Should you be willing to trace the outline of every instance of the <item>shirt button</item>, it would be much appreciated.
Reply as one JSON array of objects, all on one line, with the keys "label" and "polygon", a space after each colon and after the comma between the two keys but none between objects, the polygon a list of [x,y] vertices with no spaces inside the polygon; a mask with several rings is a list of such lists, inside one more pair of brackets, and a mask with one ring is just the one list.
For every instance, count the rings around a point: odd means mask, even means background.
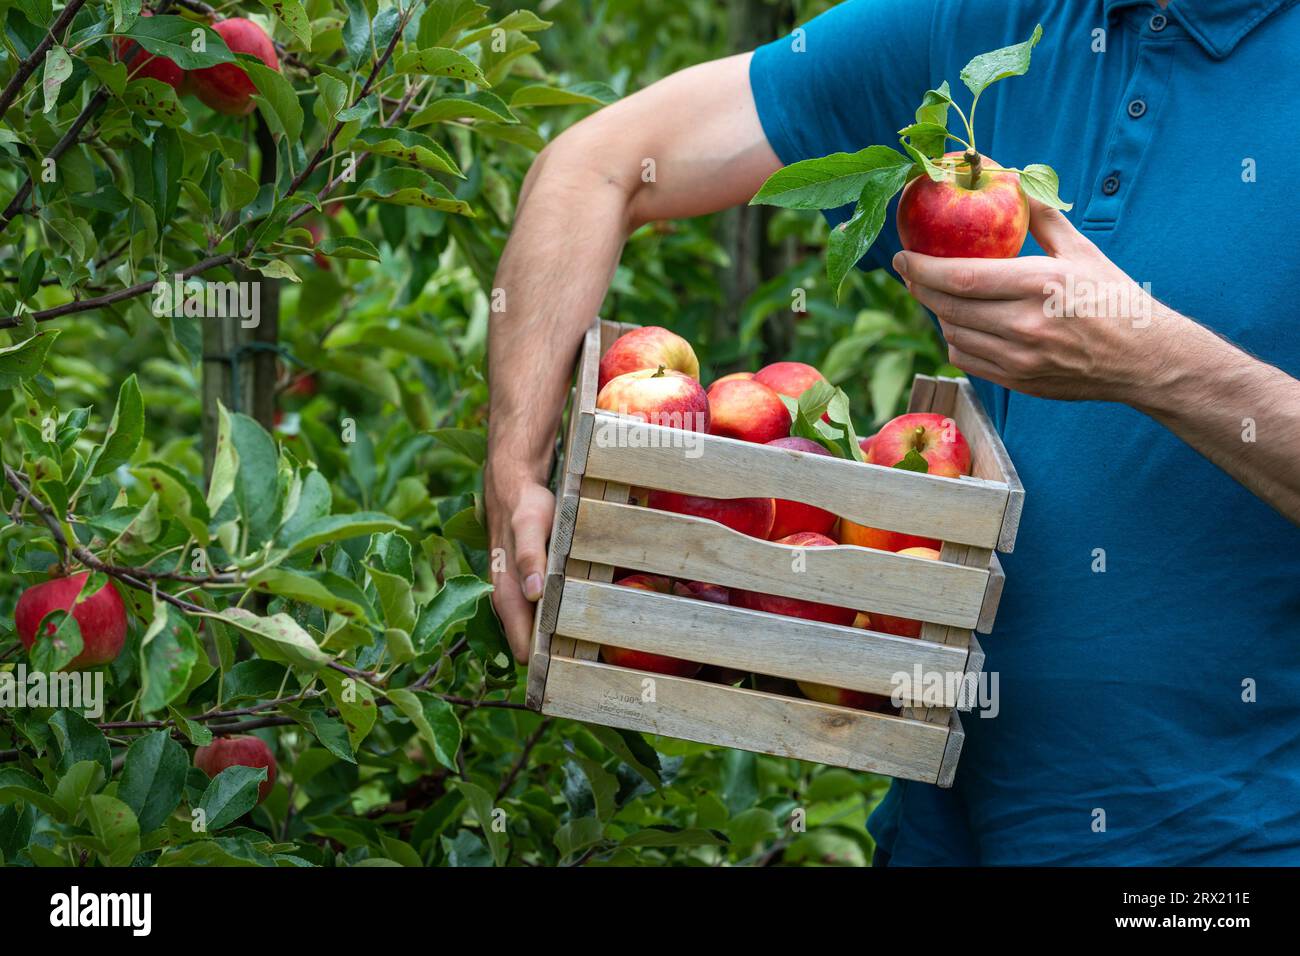
[{"label": "shirt button", "polygon": [[1167,25],[1168,21],[1167,17],[1163,14],[1157,13],[1150,18],[1149,25],[1151,31],[1157,33],[1163,31]]},{"label": "shirt button", "polygon": [[1102,188],[1103,195],[1111,196],[1118,192],[1120,185],[1120,180],[1118,174],[1112,174],[1103,181]]},{"label": "shirt button", "polygon": [[1130,101],[1127,107],[1128,114],[1135,119],[1142,117],[1145,113],[1147,109],[1147,105],[1141,98]]}]

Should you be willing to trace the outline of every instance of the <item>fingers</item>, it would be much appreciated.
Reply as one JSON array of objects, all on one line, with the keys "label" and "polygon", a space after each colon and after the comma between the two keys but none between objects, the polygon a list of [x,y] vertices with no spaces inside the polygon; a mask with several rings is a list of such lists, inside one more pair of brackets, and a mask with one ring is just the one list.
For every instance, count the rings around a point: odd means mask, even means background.
[{"label": "fingers", "polygon": [[495,586],[491,596],[493,604],[505,632],[513,655],[519,663],[528,663],[535,609],[533,604],[525,599],[516,580],[510,574],[495,575]]},{"label": "fingers", "polygon": [[991,335],[1003,336],[1006,332],[1008,317],[1013,311],[1014,303],[1002,300],[965,299],[915,282],[909,287],[913,297],[928,308],[943,325],[956,325],[980,330]]},{"label": "fingers", "polygon": [[1031,198],[1030,203],[1031,214],[1029,228],[1034,238],[1048,255],[1060,258],[1087,254],[1096,250],[1092,242],[1082,235],[1062,212]]},{"label": "fingers", "polygon": [[1023,298],[1035,294],[1041,295],[1045,284],[1051,273],[1044,269],[1044,257],[1024,257],[1013,259],[983,259],[939,258],[912,252],[899,252],[893,260],[894,267],[910,286],[917,284],[968,299],[1006,300]]},{"label": "fingers", "polygon": [[532,485],[522,493],[511,517],[511,527],[514,547],[512,557],[523,594],[529,601],[537,601],[541,596],[546,571],[547,543],[554,513],[554,497],[544,487]]}]

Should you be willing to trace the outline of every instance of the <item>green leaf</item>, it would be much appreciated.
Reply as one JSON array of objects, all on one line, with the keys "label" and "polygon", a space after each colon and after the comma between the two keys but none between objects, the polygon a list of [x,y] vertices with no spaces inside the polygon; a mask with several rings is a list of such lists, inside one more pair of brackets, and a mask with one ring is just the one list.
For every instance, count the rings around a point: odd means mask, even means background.
[{"label": "green leaf", "polygon": [[210,514],[216,514],[234,489],[239,467],[239,458],[233,439],[230,415],[224,406],[218,401],[218,429],[214,457],[206,500]]},{"label": "green leaf", "polygon": [[749,204],[766,204],[795,209],[831,209],[860,199],[870,182],[894,170],[910,166],[909,160],[895,150],[884,146],[870,146],[856,153],[833,153],[828,156],[796,162],[777,171],[763,185]]},{"label": "green leaf", "polygon": [[102,766],[106,774],[111,773],[111,761],[108,743],[101,731],[73,709],[60,709],[48,720],[60,755],[57,766],[61,772],[65,772],[77,763],[86,760],[93,760]]},{"label": "green leaf", "polygon": [[174,88],[165,82],[149,77],[138,77],[129,82],[122,96],[122,100],[129,110],[145,119],[157,121],[171,128],[179,128],[187,122],[187,114]]},{"label": "green leaf", "polygon": [[326,666],[331,658],[320,649],[308,633],[288,614],[282,613],[261,617],[243,608],[229,607],[214,615],[208,615],[230,624],[243,633],[261,657],[282,663],[295,669],[316,672]]},{"label": "green leaf", "polygon": [[365,260],[379,262],[380,258],[378,250],[370,241],[359,237],[334,237],[324,239],[315,245],[315,250],[321,254],[333,258]]},{"label": "green leaf", "polygon": [[481,466],[486,459],[486,436],[483,431],[457,428],[442,428],[429,432],[439,443],[463,456],[475,465]]},{"label": "green leaf", "polygon": [[479,601],[493,590],[492,585],[473,575],[459,575],[448,580],[422,612],[412,635],[412,640],[420,653],[425,653],[438,645],[452,627],[473,617]]},{"label": "green leaf", "polygon": [[1062,211],[1067,211],[1074,207],[1072,203],[1063,202],[1059,196],[1059,182],[1057,174],[1050,166],[1039,164],[1031,164],[1023,169],[1020,174],[1020,185],[1028,196],[1044,204]]},{"label": "green leaf", "polygon": [[901,349],[884,353],[875,365],[870,379],[869,390],[874,421],[879,423],[889,419],[894,415],[904,391],[912,380],[913,366],[913,352]]},{"label": "green leaf", "polygon": [[330,698],[339,712],[346,729],[354,753],[359,749],[375,724],[378,714],[372,691],[364,683],[332,669],[325,669],[318,674],[319,678],[327,688]]},{"label": "green leaf", "polygon": [[304,120],[304,114],[293,87],[281,73],[251,58],[246,57],[240,59],[240,64],[247,73],[270,109],[263,108],[262,113],[275,131],[277,125],[290,142],[297,142],[300,138]]},{"label": "green leaf", "polygon": [[45,329],[14,345],[0,347],[0,389],[7,389],[15,387],[25,380],[33,377],[40,373],[50,348],[60,331],[56,329]]},{"label": "green leaf", "polygon": [[180,804],[189,763],[185,750],[163,729],[137,738],[127,750],[122,776],[117,789],[117,796],[129,806],[137,818],[141,831],[147,833],[163,825]]},{"label": "green leaf", "polygon": [[416,206],[473,218],[472,210],[467,202],[455,198],[447,188],[423,171],[402,167],[392,167],[358,185],[356,196],[393,204]]},{"label": "green leaf", "polygon": [[348,730],[343,721],[330,716],[321,710],[312,710],[307,719],[307,726],[325,748],[341,760],[355,765],[357,763],[349,738]]},{"label": "green leaf", "polygon": [[[84,650],[84,640],[75,617],[64,609],[54,609],[47,614],[38,627],[37,638],[28,653],[29,664],[33,670],[49,673],[61,671]],[[53,634],[48,631],[51,622],[54,626]]]},{"label": "green leaf", "polygon": [[[147,18],[142,17],[120,34],[136,42],[147,52],[170,59],[183,70],[194,70],[222,63],[234,62],[235,58],[219,34],[210,28],[179,16],[161,15]],[[192,30],[203,30],[205,42],[201,52],[195,51]]]},{"label": "green leaf", "polygon": [[87,814],[92,832],[105,849],[96,852],[103,865],[114,867],[127,867],[140,851],[140,826],[130,807],[117,798],[102,793],[90,797]]},{"label": "green leaf", "polygon": [[349,579],[328,570],[300,572],[279,568],[272,568],[258,573],[249,582],[249,587],[259,592],[273,594],[310,604],[331,613],[338,613],[350,619],[375,625],[379,624],[375,610],[361,588]]},{"label": "green leaf", "polygon": [[207,547],[209,542],[208,525],[210,517],[206,503],[196,485],[184,474],[169,464],[159,461],[152,461],[131,469],[132,475],[154,490],[164,511],[177,519],[202,547]]},{"label": "green leaf", "polygon": [[211,743],[213,738],[212,732],[204,725],[191,720],[173,707],[168,707],[169,714],[175,722],[177,728],[193,746],[205,746]]},{"label": "green leaf", "polygon": [[952,103],[949,86],[945,79],[937,89],[927,91],[915,114],[916,126],[922,129],[909,128],[900,135],[908,135],[916,148],[927,156],[934,157],[944,154],[947,140],[947,119],[949,107]]},{"label": "green leaf", "polygon": [[605,83],[597,82],[585,82],[563,88],[559,88],[536,84],[520,87],[512,96],[509,104],[511,109],[552,106],[585,105],[607,105],[619,99],[617,92]]},{"label": "green leaf", "polygon": [[456,755],[459,750],[462,736],[461,725],[450,704],[430,694],[414,692],[403,688],[388,691],[389,700],[415,725],[419,737],[427,743],[440,763],[449,770],[457,772]]},{"label": "green leaf", "polygon": [[141,711],[151,713],[162,709],[176,700],[185,689],[199,655],[199,648],[189,621],[169,604],[157,599],[154,606],[154,617],[141,641]]},{"label": "green leaf", "polygon": [[912,166],[904,157],[890,150],[900,163],[878,168],[867,175],[853,217],[832,230],[828,241],[827,274],[837,300],[845,277],[874,243],[883,224],[887,206],[892,198],[907,182]]},{"label": "green leaf", "polygon": [[394,66],[396,73],[417,73],[430,76],[444,76],[463,80],[482,87],[490,86],[477,64],[458,51],[441,47],[432,47],[425,49],[406,53],[396,58]]},{"label": "green leaf", "polygon": [[413,128],[447,120],[470,119],[478,121],[491,121],[514,124],[519,121],[500,97],[486,90],[480,90],[467,94],[447,94],[437,99],[413,116],[408,125]]},{"label": "green leaf", "polygon": [[266,767],[251,767],[235,765],[226,768],[210,781],[197,807],[205,813],[207,832],[218,830],[236,821],[256,805],[260,784],[269,778]]},{"label": "green leaf", "polygon": [[960,78],[970,91],[977,97],[992,83],[1010,76],[1023,75],[1029,68],[1032,48],[1040,41],[1043,32],[1041,24],[1036,26],[1029,40],[976,56],[961,70]]},{"label": "green leaf", "polygon": [[58,818],[64,813],[63,808],[48,792],[40,780],[17,768],[0,766],[0,805],[18,802],[33,805]]},{"label": "green leaf", "polygon": [[409,633],[415,624],[415,610],[411,583],[400,576],[368,566],[369,577],[379,596],[385,624],[390,628],[394,628]]},{"label": "green leaf", "polygon": [[497,866],[504,865],[509,855],[506,832],[496,817],[493,797],[481,787],[466,780],[457,780],[454,785],[464,795],[471,816],[479,823],[482,835],[486,839],[494,861]]},{"label": "green leaf", "polygon": [[356,512],[351,514],[331,515],[308,523],[300,527],[288,524],[277,534],[277,545],[290,549],[291,554],[313,550],[328,542],[388,531],[408,531],[404,524],[385,514],[377,512]]},{"label": "green leaf", "polygon": [[279,455],[274,439],[252,418],[237,412],[230,414],[231,435],[238,457],[238,470],[235,482],[234,494],[243,525],[241,529],[250,548],[258,548],[273,536],[279,523],[279,510],[280,506],[278,473]]},{"label": "green leaf", "polygon": [[312,30],[308,16],[300,0],[261,0],[263,6],[274,13],[278,18],[294,35],[302,45],[305,50],[310,51],[312,44]]},{"label": "green leaf", "polygon": [[62,46],[56,45],[50,47],[46,55],[42,83],[44,102],[43,113],[49,113],[57,103],[62,85],[73,74],[73,65],[72,58]]},{"label": "green leaf", "polygon": [[621,845],[627,847],[723,846],[727,842],[711,830],[700,828],[666,829],[655,827],[645,827],[632,833],[621,841]]},{"label": "green leaf", "polygon": [[411,130],[379,127],[361,131],[353,139],[352,146],[379,155],[391,157],[422,167],[464,178],[463,174],[447,150],[428,136]]},{"label": "green leaf", "polygon": [[135,452],[142,438],[144,429],[144,413],[143,402],[136,377],[133,373],[124,381],[119,390],[117,401],[106,439],[95,460],[91,473],[93,477],[99,477],[109,473],[128,461]]},{"label": "green leaf", "polygon": [[904,457],[894,464],[892,467],[903,470],[921,473],[928,473],[929,467],[927,460],[914,448],[910,448]]},{"label": "green leaf", "polygon": [[106,778],[105,772],[100,764],[91,760],[75,763],[60,779],[53,796],[64,811],[64,820],[69,821],[75,820],[84,799],[101,788]]}]

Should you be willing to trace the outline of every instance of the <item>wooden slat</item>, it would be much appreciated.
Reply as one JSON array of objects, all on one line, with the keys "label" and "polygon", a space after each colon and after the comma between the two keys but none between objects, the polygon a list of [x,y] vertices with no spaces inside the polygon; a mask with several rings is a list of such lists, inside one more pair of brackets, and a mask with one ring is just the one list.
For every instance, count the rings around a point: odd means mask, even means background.
[{"label": "wooden slat", "polygon": [[597,416],[586,461],[586,475],[674,492],[718,498],[777,497],[805,502],[867,526],[988,547],[996,545],[1006,509],[1007,488],[999,483],[970,478],[954,479],[750,443],[720,436],[704,435],[645,423],[631,418],[600,412]]},{"label": "wooden slat", "polygon": [[1008,497],[996,546],[997,550],[1009,553],[1013,548],[1024,503],[1024,490],[1005,447],[969,381],[961,380],[958,385],[957,397],[952,417],[972,449],[972,469],[975,476],[1004,484],[1008,489]]},{"label": "wooden slat", "polygon": [[[749,537],[710,520],[645,508],[584,499],[580,503],[571,557],[691,580],[699,580],[757,592],[811,600],[839,607],[872,609],[881,613],[970,628],[977,622],[989,571],[921,558],[851,546],[801,549]],[[802,571],[793,570],[797,552],[802,562]]]},{"label": "wooden slat", "polygon": [[936,782],[940,788],[950,788],[953,784],[964,740],[964,730],[957,712],[953,710],[950,714],[949,734],[939,773]]},{"label": "wooden slat", "polygon": [[579,478],[566,470],[561,470],[559,479],[542,596],[535,611],[525,699],[525,703],[534,709],[540,708],[549,661],[551,642],[562,596],[565,570],[578,508]]},{"label": "wooden slat", "polygon": [[[573,556],[572,547],[566,566],[566,577],[573,579],[584,579],[607,583],[612,581],[615,569],[613,565]],[[629,488],[625,485],[585,477],[581,484],[580,512],[582,500],[588,499],[608,501],[615,504],[623,504],[628,500]],[[599,653],[599,644],[586,641],[577,641],[566,636],[556,638],[553,643],[553,654],[587,660],[597,660]]]},{"label": "wooden slat", "polygon": [[575,420],[574,432],[566,469],[582,476],[587,472],[586,464],[594,420],[595,403],[598,393],[601,328],[601,323],[595,322],[586,334],[576,377],[576,402],[572,414]]},{"label": "wooden slat", "polygon": [[913,380],[908,409],[908,413],[927,412],[931,410],[935,387],[935,377],[917,374]]},{"label": "wooden slat", "polygon": [[975,629],[979,632],[987,634],[992,632],[998,607],[1001,599],[1005,584],[1005,575],[997,555],[992,553],[989,568],[990,575],[981,608],[980,617]]},{"label": "wooden slat", "polygon": [[959,693],[960,706],[957,708],[963,712],[972,710],[978,702],[977,696],[979,676],[983,672],[985,661],[985,655],[983,649],[975,635],[971,635],[966,668],[964,700]]},{"label": "wooden slat", "polygon": [[[552,661],[542,711],[547,714],[704,743],[795,758],[930,783],[939,781],[950,734],[948,727],[721,685],[556,657]],[[647,688],[653,689],[654,701],[645,701]]]},{"label": "wooden slat", "polygon": [[[712,603],[678,596],[579,580],[567,581],[556,633],[610,645],[789,679],[808,681],[889,696],[900,672],[911,675],[917,666],[924,672],[962,672],[968,659],[966,649]],[[954,707],[957,687],[944,701]]]}]

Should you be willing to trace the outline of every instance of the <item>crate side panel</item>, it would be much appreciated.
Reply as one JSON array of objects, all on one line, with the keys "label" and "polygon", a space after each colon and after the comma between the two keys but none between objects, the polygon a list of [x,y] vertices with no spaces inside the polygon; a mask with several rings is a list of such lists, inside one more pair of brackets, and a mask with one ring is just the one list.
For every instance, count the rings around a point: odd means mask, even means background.
[{"label": "crate side panel", "polygon": [[[743,689],[557,657],[553,659],[542,711],[551,715],[722,746],[794,758],[931,783],[938,781],[949,734],[947,727]],[[654,687],[655,701],[643,702],[645,687]]]}]

